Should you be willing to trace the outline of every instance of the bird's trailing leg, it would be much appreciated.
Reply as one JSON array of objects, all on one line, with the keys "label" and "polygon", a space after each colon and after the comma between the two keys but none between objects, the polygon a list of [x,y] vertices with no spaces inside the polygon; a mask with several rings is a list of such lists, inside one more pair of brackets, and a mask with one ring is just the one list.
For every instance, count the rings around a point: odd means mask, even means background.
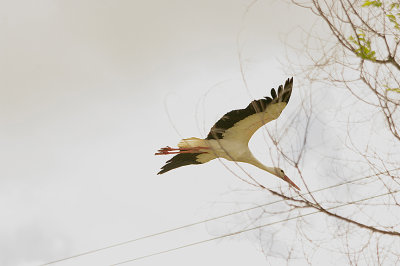
[{"label": "bird's trailing leg", "polygon": [[172,148],[168,146],[160,149],[159,149],[157,153],[154,154],[157,155],[167,155],[171,154],[188,153],[205,153],[199,150],[201,149],[209,149],[209,147],[199,147],[181,148]]}]

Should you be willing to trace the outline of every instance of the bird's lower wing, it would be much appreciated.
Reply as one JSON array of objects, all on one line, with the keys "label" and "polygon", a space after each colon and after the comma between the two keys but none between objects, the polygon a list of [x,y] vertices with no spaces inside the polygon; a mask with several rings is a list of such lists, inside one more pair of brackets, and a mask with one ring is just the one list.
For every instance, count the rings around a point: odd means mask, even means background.
[{"label": "bird's lower wing", "polygon": [[160,172],[158,172],[158,174],[162,174],[176,168],[188,165],[195,164],[200,164],[205,163],[211,160],[217,158],[213,155],[208,153],[182,153],[176,155],[166,162],[166,164],[162,167]]}]

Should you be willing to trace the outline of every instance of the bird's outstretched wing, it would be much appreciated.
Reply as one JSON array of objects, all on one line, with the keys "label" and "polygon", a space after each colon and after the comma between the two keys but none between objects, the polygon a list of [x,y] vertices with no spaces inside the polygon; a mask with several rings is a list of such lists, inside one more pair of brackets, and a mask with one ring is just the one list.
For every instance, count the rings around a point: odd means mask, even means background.
[{"label": "bird's outstretched wing", "polygon": [[236,139],[248,143],[251,137],[260,127],[269,122],[278,118],[283,109],[284,109],[289,101],[291,95],[293,84],[293,77],[286,80],[285,84],[278,87],[278,93],[275,89],[271,89],[271,97],[266,97],[262,99],[252,101],[245,109],[234,110],[227,113],[218,121],[214,125],[211,129],[206,139]]},{"label": "bird's outstretched wing", "polygon": [[166,162],[166,164],[162,167],[160,172],[158,172],[158,174],[162,174],[176,168],[192,164],[201,164],[209,161],[216,158],[214,155],[207,153],[182,153],[176,155]]}]

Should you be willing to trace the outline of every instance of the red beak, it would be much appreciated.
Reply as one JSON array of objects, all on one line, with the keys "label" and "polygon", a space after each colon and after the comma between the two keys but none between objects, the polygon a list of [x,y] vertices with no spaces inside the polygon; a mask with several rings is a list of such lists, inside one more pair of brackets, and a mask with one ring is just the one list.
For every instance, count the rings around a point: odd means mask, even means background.
[{"label": "red beak", "polygon": [[285,175],[283,178],[283,180],[289,183],[290,185],[294,187],[298,190],[300,190],[300,188],[292,181]]}]

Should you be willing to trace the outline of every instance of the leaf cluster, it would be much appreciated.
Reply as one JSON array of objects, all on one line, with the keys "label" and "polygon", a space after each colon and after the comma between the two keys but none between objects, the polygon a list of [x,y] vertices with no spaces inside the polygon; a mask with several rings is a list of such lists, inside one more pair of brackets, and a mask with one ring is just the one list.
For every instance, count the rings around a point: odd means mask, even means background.
[{"label": "leaf cluster", "polygon": [[349,41],[353,43],[356,47],[355,49],[355,53],[360,57],[366,60],[376,61],[376,55],[375,57],[376,52],[371,49],[371,40],[367,39],[365,34],[363,30],[358,30],[356,34],[357,34],[356,37],[351,36],[349,37]]},{"label": "leaf cluster", "polygon": [[[400,30],[400,25],[397,19],[398,18],[400,18],[400,3],[398,2],[392,2],[389,6],[388,10],[385,13],[386,16],[389,20],[394,26],[397,30]],[[362,6],[362,7],[366,7],[370,6],[375,7],[381,7],[383,3],[379,0],[377,1],[373,1],[365,0]]]}]

